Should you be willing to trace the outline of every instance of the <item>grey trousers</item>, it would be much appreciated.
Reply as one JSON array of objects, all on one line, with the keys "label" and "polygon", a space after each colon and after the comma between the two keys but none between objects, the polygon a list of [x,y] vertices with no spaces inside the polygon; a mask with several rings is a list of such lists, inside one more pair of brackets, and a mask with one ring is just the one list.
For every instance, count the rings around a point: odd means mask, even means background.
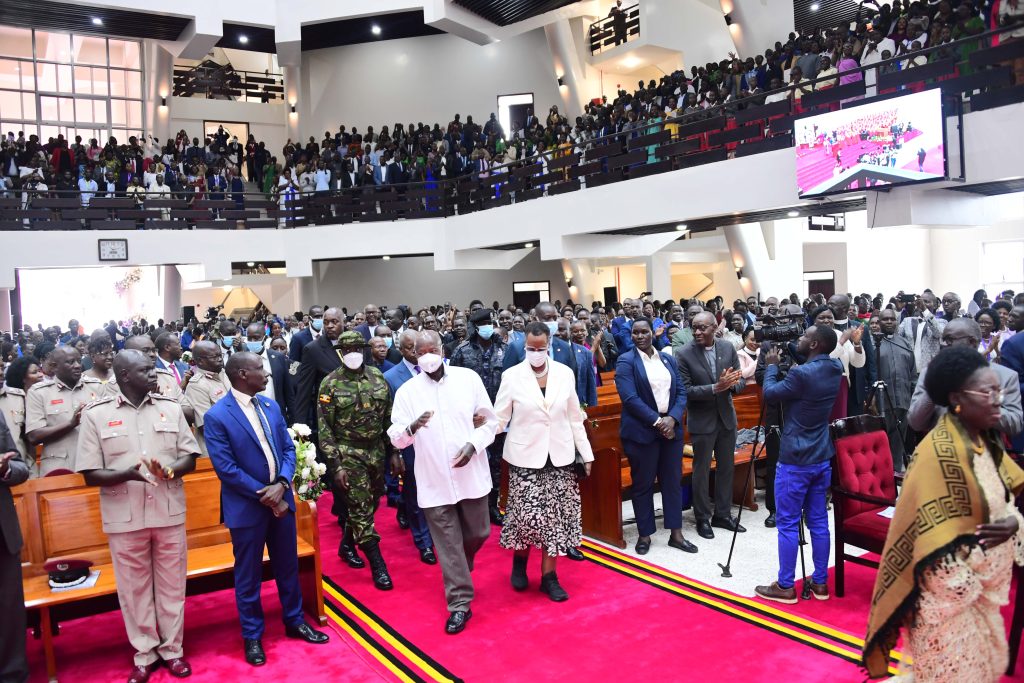
[{"label": "grey trousers", "polygon": [[[733,489],[733,481],[736,435],[736,430],[726,429],[719,421],[714,432],[703,434],[691,434],[694,456],[692,482],[694,515],[697,520],[709,520],[713,516],[717,518],[726,519],[731,517]],[[712,452],[716,461],[716,486],[713,515],[709,490],[709,478]]]},{"label": "grey trousers", "polygon": [[422,509],[426,519],[442,571],[447,604],[450,612],[467,610],[475,594],[471,576],[475,556],[490,534],[490,521],[488,511],[488,496],[475,499],[464,499],[455,504]]}]

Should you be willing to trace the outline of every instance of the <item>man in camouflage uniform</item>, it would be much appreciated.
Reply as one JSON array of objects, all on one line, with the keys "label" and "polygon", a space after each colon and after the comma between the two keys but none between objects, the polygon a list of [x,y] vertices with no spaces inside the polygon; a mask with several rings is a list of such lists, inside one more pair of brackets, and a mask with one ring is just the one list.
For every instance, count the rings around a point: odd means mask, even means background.
[{"label": "man in camouflage uniform", "polygon": [[[355,542],[364,551],[371,566],[374,585],[380,590],[390,590],[393,585],[379,549],[380,537],[374,527],[374,514],[384,490],[384,469],[390,444],[383,438],[390,421],[391,397],[388,385],[380,371],[366,364],[364,352],[367,343],[358,331],[341,333],[336,346],[343,365],[328,374],[321,384],[317,401],[319,442],[338,490],[344,499],[348,512],[342,544]],[[338,553],[344,556],[344,546]]]}]

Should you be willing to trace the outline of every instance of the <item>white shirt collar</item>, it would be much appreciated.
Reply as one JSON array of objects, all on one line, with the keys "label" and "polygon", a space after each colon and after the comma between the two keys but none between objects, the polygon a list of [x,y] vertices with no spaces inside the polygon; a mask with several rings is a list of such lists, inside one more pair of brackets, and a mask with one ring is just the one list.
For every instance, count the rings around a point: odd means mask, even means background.
[{"label": "white shirt collar", "polygon": [[232,387],[230,391],[235,398],[238,402],[243,408],[248,408],[253,400],[254,397],[243,393],[239,391]]}]

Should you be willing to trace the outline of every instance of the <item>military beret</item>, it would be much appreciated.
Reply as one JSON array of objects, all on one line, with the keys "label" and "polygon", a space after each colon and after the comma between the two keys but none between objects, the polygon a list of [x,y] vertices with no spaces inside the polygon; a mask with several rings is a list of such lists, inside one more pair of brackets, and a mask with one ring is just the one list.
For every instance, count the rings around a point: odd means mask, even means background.
[{"label": "military beret", "polygon": [[362,334],[356,331],[349,331],[347,332],[343,332],[339,337],[335,345],[337,348],[346,347],[363,347],[367,346],[367,341],[363,338]]}]

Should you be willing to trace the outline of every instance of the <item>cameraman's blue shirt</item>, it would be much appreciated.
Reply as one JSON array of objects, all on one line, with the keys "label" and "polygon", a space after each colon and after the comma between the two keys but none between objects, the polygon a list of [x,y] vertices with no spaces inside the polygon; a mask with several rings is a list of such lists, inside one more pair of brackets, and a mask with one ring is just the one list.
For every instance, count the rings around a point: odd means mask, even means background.
[{"label": "cameraman's blue shirt", "polygon": [[778,462],[795,465],[811,465],[830,460],[834,453],[834,446],[829,435],[829,419],[839,391],[843,368],[841,361],[825,356],[818,356],[805,364],[792,366],[782,382],[777,380],[779,368],[771,364],[764,373],[763,400],[782,404],[784,423]]}]

